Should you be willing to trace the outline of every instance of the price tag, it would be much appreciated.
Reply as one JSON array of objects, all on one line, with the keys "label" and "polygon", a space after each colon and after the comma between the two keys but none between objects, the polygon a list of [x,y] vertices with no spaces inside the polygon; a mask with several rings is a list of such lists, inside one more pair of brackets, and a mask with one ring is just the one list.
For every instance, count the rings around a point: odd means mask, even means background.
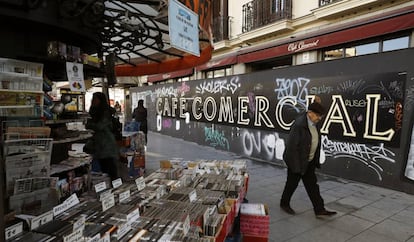
[{"label": "price tag", "polygon": [[136,209],[127,215],[127,220],[129,223],[132,222],[136,221],[140,216],[139,208]]},{"label": "price tag", "polygon": [[119,194],[119,202],[122,203],[124,201],[128,200],[130,197],[130,190],[126,190],[126,191]]},{"label": "price tag", "polygon": [[75,192],[74,194],[73,194],[61,204],[56,206],[53,208],[53,212],[55,217],[64,212],[70,208],[78,204],[79,204],[79,200]]},{"label": "price tag", "polygon": [[113,188],[117,188],[122,185],[122,179],[120,178],[113,180],[112,183]]},{"label": "price tag", "polygon": [[23,222],[20,222],[5,229],[5,239],[7,240],[16,236],[22,233],[23,231]]},{"label": "price tag", "polygon": [[83,241],[83,228],[79,228],[72,233],[68,235],[63,237],[63,242],[76,242]]},{"label": "price tag", "polygon": [[74,222],[73,227],[73,231],[77,231],[75,230],[80,229],[84,230],[85,226],[85,216],[83,215],[81,215],[79,219]]},{"label": "price tag", "polygon": [[197,194],[195,188],[193,191],[189,193],[189,198],[190,202],[192,202],[196,201],[197,197]]},{"label": "price tag", "polygon": [[53,210],[50,211],[45,213],[44,213],[36,217],[35,217],[31,220],[30,229],[32,230],[37,228],[53,220]]},{"label": "price tag", "polygon": [[68,204],[68,208],[70,208],[80,203],[79,199],[78,198],[76,193],[73,193],[69,198],[64,201],[64,203],[67,203]]},{"label": "price tag", "polygon": [[65,203],[61,203],[63,204],[58,205],[53,208],[53,212],[55,217],[59,215],[68,209],[68,205]]},{"label": "price tag", "polygon": [[228,175],[226,180],[232,180],[232,179],[234,175],[234,171],[232,169],[229,174],[230,175]]},{"label": "price tag", "polygon": [[111,194],[111,195],[102,200],[102,211],[106,211],[107,210],[115,205],[115,199],[113,194]]},{"label": "price tag", "polygon": [[217,166],[215,166],[214,169],[217,175],[221,174],[220,173],[220,172]]},{"label": "price tag", "polygon": [[206,172],[205,170],[201,169],[196,169],[196,173],[199,174],[201,175],[199,176],[203,176]]},{"label": "price tag", "polygon": [[186,235],[187,235],[188,231],[189,233],[190,227],[190,218],[188,214],[183,224],[183,234]]},{"label": "price tag", "polygon": [[106,183],[107,182],[102,182],[95,185],[95,192],[98,193],[106,189],[107,188]]},{"label": "price tag", "polygon": [[96,235],[88,240],[86,241],[89,242],[100,242],[100,237],[101,239],[100,233],[97,233]]},{"label": "price tag", "polygon": [[131,230],[131,225],[130,223],[126,223],[124,224],[119,227],[118,226],[117,233],[117,239],[119,240],[121,238]]},{"label": "price tag", "polygon": [[108,190],[106,191],[101,193],[99,199],[99,201],[101,201],[109,196],[113,195],[112,194],[112,190]]},{"label": "price tag", "polygon": [[145,181],[143,177],[140,177],[135,180],[137,187],[138,191],[142,191],[145,187],[146,186]]}]

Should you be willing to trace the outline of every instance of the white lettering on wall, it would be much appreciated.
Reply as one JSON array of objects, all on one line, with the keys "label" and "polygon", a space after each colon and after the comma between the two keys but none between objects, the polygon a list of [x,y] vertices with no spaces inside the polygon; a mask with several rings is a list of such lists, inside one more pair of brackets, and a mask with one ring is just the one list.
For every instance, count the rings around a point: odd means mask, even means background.
[{"label": "white lettering on wall", "polygon": [[327,114],[324,122],[320,131],[324,134],[328,134],[330,125],[333,123],[336,123],[341,124],[343,131],[343,135],[346,136],[352,137],[356,137],[356,133],[351,122],[350,118],[345,105],[343,99],[341,95],[332,95],[332,101],[333,101]]},{"label": "white lettering on wall", "polygon": [[367,103],[367,108],[366,113],[367,119],[365,125],[365,127],[364,138],[377,140],[390,141],[392,138],[395,132],[392,128],[388,130],[383,132],[377,131],[377,126],[378,106],[378,102],[381,96],[380,94],[368,94],[366,95]]}]

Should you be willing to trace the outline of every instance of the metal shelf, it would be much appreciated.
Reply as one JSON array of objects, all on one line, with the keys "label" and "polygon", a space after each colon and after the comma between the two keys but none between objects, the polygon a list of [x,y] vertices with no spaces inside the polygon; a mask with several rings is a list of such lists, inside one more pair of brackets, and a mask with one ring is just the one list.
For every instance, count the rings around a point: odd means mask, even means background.
[{"label": "metal shelf", "polygon": [[92,135],[91,133],[84,133],[82,134],[82,133],[78,135],[80,136],[65,138],[66,139],[55,140],[54,139],[53,144],[58,144],[69,143],[81,140],[84,140],[89,138],[93,136]]}]

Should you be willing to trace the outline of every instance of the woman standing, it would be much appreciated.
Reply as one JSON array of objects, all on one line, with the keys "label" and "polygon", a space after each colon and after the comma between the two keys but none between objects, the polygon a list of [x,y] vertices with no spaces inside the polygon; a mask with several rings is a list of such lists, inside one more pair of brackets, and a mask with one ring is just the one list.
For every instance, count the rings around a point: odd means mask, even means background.
[{"label": "woman standing", "polygon": [[118,174],[117,169],[116,162],[119,156],[119,152],[118,148],[113,132],[111,112],[111,108],[104,93],[100,92],[94,92],[92,99],[92,103],[89,112],[91,119],[89,119],[85,127],[94,131],[92,139],[93,139],[94,147],[93,159],[97,160],[100,166],[103,173],[106,173],[110,176],[111,180],[118,178]]},{"label": "woman standing", "polygon": [[147,135],[148,131],[147,122],[147,110],[144,106],[144,100],[140,99],[138,102],[138,106],[134,109],[132,117],[133,119],[134,117],[135,121],[140,122],[140,131],[142,131],[145,135],[145,144],[147,144]]}]

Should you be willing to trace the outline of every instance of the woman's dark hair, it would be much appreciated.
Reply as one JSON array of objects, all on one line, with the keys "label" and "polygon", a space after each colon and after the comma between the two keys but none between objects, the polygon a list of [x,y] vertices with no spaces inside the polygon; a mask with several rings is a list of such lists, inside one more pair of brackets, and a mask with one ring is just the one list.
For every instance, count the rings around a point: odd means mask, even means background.
[{"label": "woman's dark hair", "polygon": [[[89,113],[91,116],[93,120],[98,120],[102,119],[105,113],[111,114],[110,113],[110,107],[107,98],[105,94],[101,92],[96,92],[94,93],[93,94],[92,101],[92,105],[89,111]],[[94,105],[93,102],[94,99],[98,99],[99,100],[99,104],[98,105]]]},{"label": "woman's dark hair", "polygon": [[138,107],[143,107],[144,101],[145,100],[141,99],[138,101]]}]

